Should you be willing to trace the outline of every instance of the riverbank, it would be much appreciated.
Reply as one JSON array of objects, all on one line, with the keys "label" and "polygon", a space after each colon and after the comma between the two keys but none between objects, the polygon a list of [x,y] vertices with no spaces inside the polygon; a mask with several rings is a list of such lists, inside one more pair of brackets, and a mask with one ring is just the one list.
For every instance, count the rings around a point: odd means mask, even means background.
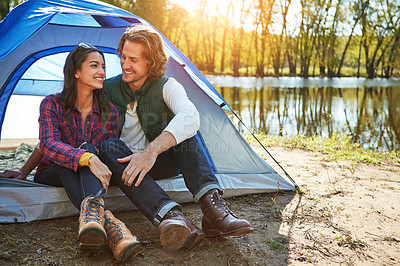
[{"label": "riverbank", "polygon": [[[259,136],[270,152],[302,189],[303,193],[291,192],[284,192],[250,195],[228,199],[229,206],[236,214],[249,220],[255,231],[251,235],[221,239],[206,240],[191,251],[182,250],[172,253],[163,250],[158,239],[157,231],[138,211],[115,213],[140,238],[142,244],[137,253],[129,260],[128,265],[301,265],[305,264],[322,265],[395,265],[400,263],[400,193],[400,157],[397,153],[370,154],[364,158],[355,158],[363,153],[363,149],[348,146],[343,138],[327,139],[308,139],[284,138],[270,139]],[[100,252],[84,253],[78,251],[78,244],[76,240],[78,224],[77,217],[66,218],[20,224],[0,224],[0,265],[35,265],[40,264],[63,265],[117,265],[109,249]],[[202,216],[197,203],[183,204],[186,215],[200,225]],[[277,166],[263,149],[250,140],[251,146],[272,166],[280,172]]]}]

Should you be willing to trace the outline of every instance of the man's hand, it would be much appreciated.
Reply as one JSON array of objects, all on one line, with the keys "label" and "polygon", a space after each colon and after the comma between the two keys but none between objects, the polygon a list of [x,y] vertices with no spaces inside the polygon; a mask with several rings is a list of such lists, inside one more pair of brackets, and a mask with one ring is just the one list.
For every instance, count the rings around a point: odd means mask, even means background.
[{"label": "man's hand", "polygon": [[125,185],[131,186],[135,178],[138,177],[135,183],[135,187],[139,186],[144,177],[150,170],[154,165],[158,155],[172,147],[176,145],[176,141],[173,135],[170,132],[164,131],[154,140],[142,151],[123,158],[116,159],[120,163],[130,162],[123,173],[121,178]]},{"label": "man's hand", "polygon": [[0,178],[11,178],[21,180],[26,180],[28,174],[23,172],[20,170],[6,170],[0,174]]},{"label": "man's hand", "polygon": [[135,184],[136,187],[139,186],[144,177],[153,166],[157,158],[158,154],[154,152],[147,150],[142,151],[131,155],[126,157],[117,159],[118,162],[121,163],[129,162],[128,166],[125,169],[123,173],[121,178],[125,185],[131,186],[135,178],[138,176],[138,178]]},{"label": "man's hand", "polygon": [[89,160],[89,164],[88,166],[93,174],[99,179],[102,184],[102,185],[104,188],[108,188],[110,180],[112,173],[106,165],[102,162],[100,160],[97,156],[93,155]]}]

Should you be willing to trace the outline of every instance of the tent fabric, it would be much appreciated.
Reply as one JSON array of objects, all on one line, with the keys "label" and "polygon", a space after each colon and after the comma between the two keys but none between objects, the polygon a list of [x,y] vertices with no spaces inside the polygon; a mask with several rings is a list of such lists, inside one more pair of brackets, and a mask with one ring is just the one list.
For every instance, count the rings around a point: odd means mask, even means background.
[{"label": "tent fabric", "polygon": [[[151,26],[148,22],[126,11],[98,1],[75,0],[71,1],[51,0],[30,0],[14,8],[6,18],[0,22],[0,93],[0,126],[2,126],[8,103],[12,95],[45,95],[60,91],[61,80],[56,68],[63,69],[63,60],[55,59],[68,52],[80,42],[87,42],[100,48],[106,52],[107,77],[110,77],[108,68],[111,67],[113,75],[120,73],[119,62],[112,57],[118,45],[120,37],[130,23],[141,23]],[[200,128],[197,137],[227,197],[252,193],[260,193],[281,190],[294,190],[294,186],[283,178],[259,156],[252,149],[236,129],[225,113],[231,110],[225,101],[200,72],[169,40],[162,36],[165,49],[170,57],[167,64],[166,75],[173,77],[183,85],[189,97],[200,113]],[[31,183],[26,187],[27,183],[11,180],[5,181],[0,179],[0,222],[22,222],[67,216],[77,214],[62,188],[55,188]],[[185,185],[182,176],[169,179],[157,181],[177,202],[187,202],[193,200]],[[134,209],[134,207],[118,188],[112,187],[106,197],[106,201],[112,211]]]},{"label": "tent fabric", "polygon": [[[16,180],[12,179],[0,179],[0,223],[26,222],[79,215],[79,212],[70,201],[63,188],[57,187],[52,187],[27,181]],[[224,189],[224,197],[230,197],[243,195],[270,192],[275,192],[275,188],[267,190],[263,187],[260,187],[260,182],[265,182],[265,176],[256,174],[251,175],[245,180],[241,179],[240,190],[231,184],[237,184],[238,176],[234,174],[229,175],[221,174],[217,174],[217,178]],[[174,200],[180,203],[193,202],[192,194],[187,189],[182,178],[170,178],[156,181],[168,194]],[[118,187],[110,187],[105,197],[105,207],[113,212],[138,210],[121,191]],[[292,190],[292,187],[283,185],[280,189],[285,190]],[[273,187],[277,184],[271,180],[269,186]]]}]

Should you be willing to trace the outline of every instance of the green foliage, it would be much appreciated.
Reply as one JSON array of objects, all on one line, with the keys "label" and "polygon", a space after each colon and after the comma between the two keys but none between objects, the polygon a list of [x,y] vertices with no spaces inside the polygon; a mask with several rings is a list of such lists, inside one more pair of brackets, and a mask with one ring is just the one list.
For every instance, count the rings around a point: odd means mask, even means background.
[{"label": "green foliage", "polygon": [[269,248],[277,253],[281,252],[282,249],[285,244],[286,246],[289,242],[289,240],[287,237],[283,237],[277,237],[273,239],[268,239],[264,242],[269,246]]},{"label": "green foliage", "polygon": [[27,0],[1,0],[0,3],[0,20],[4,19],[6,16],[11,10],[12,8]]},{"label": "green foliage", "polygon": [[136,0],[132,12],[148,21],[154,26],[162,32],[164,31],[165,25],[166,4],[166,0]]}]

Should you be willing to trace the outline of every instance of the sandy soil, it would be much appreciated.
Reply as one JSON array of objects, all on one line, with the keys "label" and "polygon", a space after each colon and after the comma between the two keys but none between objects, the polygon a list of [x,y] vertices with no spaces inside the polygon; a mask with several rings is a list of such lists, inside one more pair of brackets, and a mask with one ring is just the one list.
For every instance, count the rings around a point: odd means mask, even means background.
[{"label": "sandy soil", "polygon": [[[343,161],[326,161],[321,154],[273,147],[268,149],[302,189],[305,193],[287,192],[251,195],[228,199],[229,206],[237,214],[248,219],[254,228],[254,234],[224,239],[207,239],[192,251],[182,250],[173,253],[163,250],[158,239],[157,231],[138,211],[115,213],[139,238],[142,243],[137,253],[131,257],[127,264],[148,265],[301,265],[305,264],[320,265],[400,265],[400,165],[383,163],[376,165]],[[117,265],[109,249],[93,252],[79,252],[76,238],[78,226],[77,217],[66,218],[20,224],[0,224],[0,265]],[[185,214],[201,225],[201,213],[197,204],[184,204]],[[272,161],[267,160],[274,168],[279,169]]]}]

